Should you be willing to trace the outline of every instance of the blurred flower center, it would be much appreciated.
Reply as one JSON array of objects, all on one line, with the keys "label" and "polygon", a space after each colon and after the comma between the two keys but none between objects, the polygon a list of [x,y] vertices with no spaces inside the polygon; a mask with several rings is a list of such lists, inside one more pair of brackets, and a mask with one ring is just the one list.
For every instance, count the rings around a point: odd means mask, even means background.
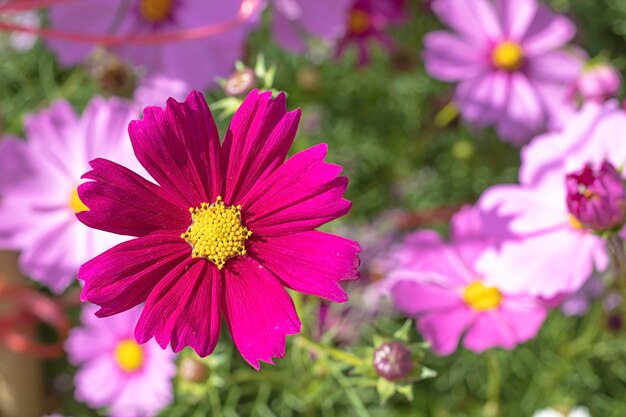
[{"label": "blurred flower center", "polygon": [[467,305],[477,311],[483,311],[495,309],[501,304],[502,299],[502,295],[498,289],[494,287],[485,286],[481,281],[476,281],[466,286],[463,293],[463,298]]},{"label": "blurred flower center", "polygon": [[140,12],[143,18],[148,21],[152,23],[158,23],[168,18],[171,12],[173,5],[173,0],[140,0]]},{"label": "blurred flower center", "polygon": [[362,10],[351,10],[349,18],[349,32],[353,34],[358,35],[362,34],[368,30],[370,26],[370,19],[368,13]]},{"label": "blurred flower center", "polygon": [[215,204],[202,203],[200,207],[190,209],[192,216],[192,223],[188,230],[180,236],[193,247],[192,257],[196,258],[201,257],[206,258],[212,262],[220,269],[224,266],[226,260],[234,256],[246,254],[245,243],[252,233],[249,229],[242,225],[241,220],[240,206],[225,206],[221,197],[217,197]]},{"label": "blurred flower center", "polygon": [[514,71],[519,69],[523,63],[524,57],[523,51],[520,45],[514,42],[509,41],[505,41],[497,45],[492,54],[492,61],[496,68],[507,71]]},{"label": "blurred flower center", "polygon": [[78,194],[78,191],[76,187],[72,192],[70,197],[69,206],[75,213],[81,213],[79,212],[89,211],[89,208],[83,203]]},{"label": "blurred flower center", "polygon": [[584,228],[582,224],[574,215],[570,214],[569,217],[569,222],[572,227],[577,230],[581,230]]},{"label": "blurred flower center", "polygon": [[127,372],[133,372],[138,370],[143,365],[144,357],[142,347],[133,340],[128,339],[121,342],[117,345],[115,352],[115,358],[121,369]]}]

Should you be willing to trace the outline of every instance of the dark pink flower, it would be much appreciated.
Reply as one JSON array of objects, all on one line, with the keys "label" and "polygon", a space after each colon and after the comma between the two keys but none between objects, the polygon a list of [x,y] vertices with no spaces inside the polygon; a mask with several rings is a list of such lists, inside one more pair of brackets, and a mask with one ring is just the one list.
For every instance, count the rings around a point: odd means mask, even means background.
[{"label": "dark pink flower", "polygon": [[348,16],[348,23],[346,33],[339,41],[336,53],[337,57],[341,57],[350,44],[355,44],[358,49],[358,65],[363,66],[369,65],[370,60],[370,43],[374,41],[379,43],[386,49],[390,51],[394,49],[394,43],[390,36],[386,33],[387,28],[392,25],[401,23],[405,20],[406,16],[404,0],[355,0]]},{"label": "dark pink flower", "polygon": [[567,195],[566,200],[569,212],[584,226],[596,230],[609,230],[624,224],[626,213],[626,191],[623,180],[620,174],[610,162],[604,160],[599,169],[594,169],[592,165],[588,163],[580,170],[566,176]]},{"label": "dark pink flower", "polygon": [[300,332],[300,321],[285,287],[338,302],[347,301],[347,295],[337,282],[357,278],[359,246],[356,242],[313,229],[347,213],[352,204],[343,198],[348,179],[340,176],[342,167],[324,162],[328,146],[320,144],[285,159],[296,134],[301,111],[286,112],[286,96],[282,93],[272,100],[272,93],[253,90],[235,114],[222,144],[211,113],[202,95],[194,90],[183,104],[169,99],[166,108],[149,107],[144,110],[144,120],[130,123],[129,131],[135,154],[157,185],[115,163],[100,158],[91,162],[92,169],[84,177],[92,181],[79,186],[79,195],[91,209],[79,215],[80,220],[92,227],[137,238],[113,248],[82,266],[78,277],[85,282],[82,298],[101,306],[100,317],[114,315],[146,302],[135,332],[136,341],[144,343],[153,337],[164,349],[169,343],[176,352],[190,345],[201,356],[209,356],[218,342],[222,316],[241,355],[255,368],[259,369],[259,361],[272,362],[272,358],[284,356],[285,336]]}]

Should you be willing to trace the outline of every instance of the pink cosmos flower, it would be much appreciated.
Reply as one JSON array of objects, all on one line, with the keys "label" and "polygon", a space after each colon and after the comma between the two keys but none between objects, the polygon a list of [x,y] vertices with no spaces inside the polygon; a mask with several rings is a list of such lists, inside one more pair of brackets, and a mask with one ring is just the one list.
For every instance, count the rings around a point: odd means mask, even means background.
[{"label": "pink cosmos flower", "polygon": [[339,302],[347,301],[347,296],[337,282],[357,278],[359,245],[355,242],[313,229],[347,213],[352,205],[343,198],[348,179],[339,176],[341,167],[323,162],[328,146],[318,145],[285,159],[296,133],[301,111],[286,112],[286,96],[282,93],[272,100],[272,93],[253,90],[235,114],[222,145],[209,107],[200,93],[193,91],[183,104],[169,99],[165,109],[150,107],[144,110],[144,120],[132,122],[129,128],[132,143],[138,159],[159,185],[151,183],[121,165],[102,159],[91,161],[92,169],[83,177],[93,181],[80,185],[79,195],[92,210],[78,214],[80,220],[94,228],[136,237],[115,247],[83,265],[78,278],[86,282],[81,297],[103,307],[97,314],[102,317],[118,314],[145,301],[145,307],[134,333],[138,342],[143,343],[154,337],[164,349],[170,342],[175,352],[189,345],[201,356],[208,356],[217,344],[223,315],[236,346],[247,361],[258,370],[260,362],[284,356],[285,336],[300,332],[300,323],[292,302],[284,287]]},{"label": "pink cosmos flower", "polygon": [[480,127],[493,125],[502,139],[517,144],[522,144],[545,129],[559,126],[562,107],[566,106],[568,86],[574,84],[582,66],[582,59],[562,49],[574,37],[575,27],[568,19],[553,13],[546,7],[538,4],[535,0],[468,0],[434,0],[432,8],[442,22],[450,27],[453,31],[434,31],[424,38],[425,49],[424,58],[427,71],[434,77],[443,81],[458,83],[455,95],[455,101],[465,119]]},{"label": "pink cosmos flower", "polygon": [[140,315],[139,306],[119,316],[101,319],[95,316],[97,306],[85,305],[81,314],[82,327],[73,328],[66,342],[68,361],[79,368],[75,377],[76,399],[87,404],[93,408],[107,407],[109,417],[152,417],[172,401],[172,388],[171,379],[176,375],[175,356],[171,351],[164,351],[155,343],[137,344],[133,336],[133,329]]},{"label": "pink cosmos flower", "polygon": [[[53,28],[89,34],[115,34],[120,35],[165,33],[200,27],[233,19],[239,11],[241,1],[225,0],[78,0],[50,7],[50,23]],[[232,71],[235,61],[242,56],[245,39],[248,28],[246,24],[214,36],[188,41],[161,43],[151,45],[125,44],[110,49],[121,58],[138,66],[145,67],[150,75],[161,74],[188,82],[194,88],[204,88],[214,85],[217,77],[225,77]],[[88,44],[51,40],[46,43],[58,56],[62,65],[73,65],[85,59],[94,48]]]},{"label": "pink cosmos flower", "polygon": [[315,1],[301,0],[273,0],[273,18],[272,31],[275,38],[282,47],[295,52],[304,52],[306,48],[305,35],[311,35],[329,41],[335,41],[345,30],[348,13],[352,0],[319,0]]},{"label": "pink cosmos flower", "polygon": [[452,244],[446,244],[434,231],[419,231],[407,237],[404,250],[413,252],[413,259],[411,263],[391,273],[389,278],[395,281],[391,292],[395,306],[409,316],[415,318],[418,329],[426,340],[431,343],[434,353],[447,356],[455,351],[461,338],[465,347],[477,353],[495,347],[511,349],[517,345],[535,337],[547,314],[547,308],[541,300],[520,292],[512,292],[502,289],[502,283],[509,279],[507,275],[490,269],[489,264],[483,264],[479,262],[484,250],[492,245],[478,210],[466,208],[455,216],[452,223],[453,233]]},{"label": "pink cosmos flower", "polygon": [[0,141],[0,248],[21,251],[20,264],[23,271],[34,279],[48,286],[56,293],[62,293],[72,282],[81,264],[125,239],[121,237],[87,228],[76,219],[75,213],[88,209],[77,195],[77,187],[81,181],[81,176],[89,167],[88,162],[98,156],[115,158],[131,166],[139,167],[132,153],[127,128],[129,121],[137,116],[131,104],[117,99],[106,100],[96,97],[88,105],[80,119],[66,101],[56,102],[48,109],[27,117],[25,122],[26,142],[11,137]]},{"label": "pink cosmos flower", "polygon": [[389,26],[402,23],[406,17],[404,0],[354,0],[348,15],[347,31],[339,41],[336,52],[336,57],[341,57],[352,43],[357,46],[358,52],[358,65],[363,66],[368,65],[371,59],[370,52],[370,44],[372,41],[377,42],[391,52],[395,47],[393,40],[386,32]]},{"label": "pink cosmos flower", "polygon": [[601,103],[617,95],[621,86],[621,76],[619,72],[614,66],[607,62],[593,63],[584,69],[577,81],[576,89],[584,101],[593,101]]},{"label": "pink cosmos flower", "polygon": [[142,78],[134,93],[133,100],[141,112],[146,107],[159,105],[169,98],[173,98],[177,100],[184,100],[190,88],[186,82],[182,80],[161,75],[156,75]]},{"label": "pink cosmos flower", "polygon": [[[569,175],[579,172],[587,165],[598,169],[606,162],[618,167],[626,164],[626,141],[617,133],[626,130],[626,113],[612,102],[601,106],[590,104],[572,117],[563,131],[547,134],[537,138],[522,151],[523,162],[520,172],[520,185],[495,186],[486,192],[479,203],[482,209],[496,211],[501,217],[509,219],[507,227],[520,238],[521,242],[507,243],[489,256],[483,256],[483,262],[491,262],[493,267],[509,277],[505,287],[510,290],[526,289],[529,293],[549,297],[559,294],[570,294],[579,290],[595,270],[603,271],[608,263],[605,241],[588,228],[590,219],[584,211],[571,211],[567,205],[568,193],[567,180]],[[593,205],[594,194],[585,193],[578,200],[579,205]],[[606,218],[594,221],[606,223]]]}]

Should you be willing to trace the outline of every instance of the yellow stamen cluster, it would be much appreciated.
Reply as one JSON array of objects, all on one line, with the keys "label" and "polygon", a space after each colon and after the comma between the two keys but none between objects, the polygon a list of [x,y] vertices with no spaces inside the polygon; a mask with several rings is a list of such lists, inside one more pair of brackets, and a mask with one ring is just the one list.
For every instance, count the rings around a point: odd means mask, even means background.
[{"label": "yellow stamen cluster", "polygon": [[474,281],[466,287],[463,292],[463,298],[466,304],[470,306],[473,309],[480,312],[495,309],[502,303],[502,295],[497,288],[484,285],[482,281]]},{"label": "yellow stamen cluster", "polygon": [[158,23],[168,18],[171,12],[173,5],[173,0],[141,0],[139,6],[140,13],[143,18],[148,21],[152,23]]},{"label": "yellow stamen cluster", "polygon": [[190,208],[192,223],[186,232],[181,235],[193,248],[192,254],[194,258],[202,257],[208,259],[221,269],[229,258],[246,254],[245,242],[253,233],[241,224],[241,206],[225,206],[222,197],[217,197],[216,202],[211,205],[204,203],[198,208]]},{"label": "yellow stamen cluster", "polygon": [[117,345],[115,352],[115,360],[121,369],[127,372],[134,372],[140,369],[144,361],[144,353],[142,347],[133,340],[129,339],[121,342]]},{"label": "yellow stamen cluster", "polygon": [[368,14],[364,11],[358,9],[351,11],[349,18],[349,32],[353,34],[358,35],[362,34],[368,30],[370,26],[370,18]]},{"label": "yellow stamen cluster", "polygon": [[516,71],[522,66],[524,59],[524,54],[521,46],[517,43],[509,41],[505,41],[497,45],[492,54],[492,61],[495,67],[505,71]]},{"label": "yellow stamen cluster", "polygon": [[572,227],[577,230],[581,230],[585,228],[584,227],[582,224],[575,216],[570,214],[569,217],[569,222]]},{"label": "yellow stamen cluster", "polygon": [[89,211],[89,208],[83,203],[78,194],[78,191],[76,187],[71,194],[69,203],[69,207],[76,213],[84,212],[85,211]]}]

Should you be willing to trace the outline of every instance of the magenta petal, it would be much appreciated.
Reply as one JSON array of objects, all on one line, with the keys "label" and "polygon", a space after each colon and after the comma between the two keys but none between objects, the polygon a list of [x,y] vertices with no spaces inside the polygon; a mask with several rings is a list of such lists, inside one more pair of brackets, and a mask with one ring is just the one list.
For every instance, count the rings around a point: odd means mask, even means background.
[{"label": "magenta petal", "polygon": [[337,302],[347,302],[348,296],[338,283],[340,281],[357,279],[359,262],[357,255],[360,251],[358,243],[341,237],[321,232],[313,231],[278,237],[274,237],[251,242],[251,252],[260,263],[274,273],[279,280],[286,286],[297,291],[318,296]]},{"label": "magenta petal", "polygon": [[241,203],[246,214],[244,221],[255,234],[263,236],[274,236],[311,230],[348,213],[352,203],[342,198],[348,183],[346,177],[338,177],[342,167],[324,162],[328,145],[320,144],[294,155],[265,180],[254,187]]},{"label": "magenta petal", "polygon": [[144,236],[156,231],[169,231],[179,234],[185,231],[191,222],[191,218],[187,209],[177,206],[171,202],[174,198],[166,195],[166,191],[124,167],[108,160],[96,159],[90,163],[93,169],[82,177],[93,181],[79,185],[79,195],[81,199],[91,210],[76,214],[80,221],[90,227],[113,233],[134,236]]},{"label": "magenta petal", "polygon": [[137,326],[135,334],[139,343],[145,343],[154,336],[161,347],[166,348],[170,342],[174,352],[179,352],[186,346],[191,346],[200,356],[205,357],[212,353],[219,339],[221,321],[220,312],[221,278],[218,270],[213,264],[204,259],[190,259],[175,268],[163,279],[150,294]]},{"label": "magenta petal", "polygon": [[163,235],[150,235],[122,243],[107,251],[83,265],[79,270],[78,279],[85,282],[81,297],[83,301],[89,301],[102,307],[97,314],[101,317],[116,314],[129,309],[145,301],[152,290],[167,274],[173,268],[187,257],[190,257],[191,248],[179,236]]},{"label": "magenta petal", "polygon": [[219,135],[212,115],[202,94],[193,90],[183,104],[169,98],[165,110],[157,107],[149,107],[144,110],[144,120],[131,122],[129,129],[132,144],[137,158],[147,171],[164,189],[180,198],[187,207],[195,207],[204,202],[213,203],[221,191],[221,177],[219,159],[219,150],[220,146]]},{"label": "magenta petal", "polygon": [[253,90],[246,98],[233,117],[223,144],[223,157],[228,165],[224,168],[226,182],[225,199],[226,204],[235,204],[242,199],[251,188],[262,179],[266,177],[283,163],[295,137],[300,117],[300,110],[286,113],[286,97],[282,92],[273,100],[271,91],[261,93],[257,90]]},{"label": "magenta petal", "polygon": [[224,275],[225,295],[223,308],[227,324],[235,344],[241,354],[248,363],[256,369],[260,369],[260,361],[273,363],[272,357],[284,357],[286,336],[299,333],[301,329],[301,325],[296,313],[293,303],[287,292],[270,272],[251,258],[243,256],[230,261]]}]

